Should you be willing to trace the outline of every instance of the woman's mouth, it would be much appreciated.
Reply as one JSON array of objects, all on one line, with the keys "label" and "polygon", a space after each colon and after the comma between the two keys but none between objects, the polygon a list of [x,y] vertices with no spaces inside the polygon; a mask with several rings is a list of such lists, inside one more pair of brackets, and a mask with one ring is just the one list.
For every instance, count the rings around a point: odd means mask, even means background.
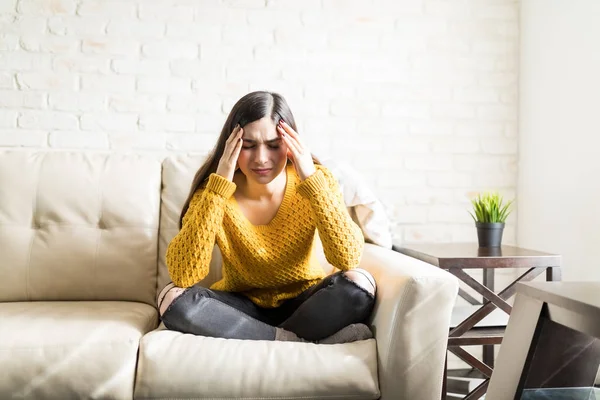
[{"label": "woman's mouth", "polygon": [[271,169],[252,169],[253,172],[259,175],[265,175],[269,173],[270,173]]}]

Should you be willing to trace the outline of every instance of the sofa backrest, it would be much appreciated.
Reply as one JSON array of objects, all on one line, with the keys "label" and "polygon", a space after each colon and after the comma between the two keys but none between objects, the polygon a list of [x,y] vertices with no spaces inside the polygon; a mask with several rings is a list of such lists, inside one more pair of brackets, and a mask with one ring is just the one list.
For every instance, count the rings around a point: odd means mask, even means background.
[{"label": "sofa backrest", "polygon": [[[206,159],[206,155],[174,154],[166,157],[163,163],[161,212],[160,217],[159,248],[159,257],[158,284],[157,288],[158,293],[170,280],[165,260],[166,251],[169,243],[179,230],[178,224],[181,210],[191,188],[192,181],[197,171]],[[214,246],[212,254],[210,269],[208,276],[199,283],[203,286],[208,287],[222,278],[221,264],[222,260],[218,246]],[[327,274],[334,269],[326,260],[323,251],[321,241],[316,234],[316,243],[313,247],[315,255]]]},{"label": "sofa backrest", "polygon": [[93,153],[78,151],[38,151],[2,150],[0,154],[0,301],[57,300],[115,300],[136,301],[153,304],[156,290],[158,234],[161,184],[161,157],[137,154]]},{"label": "sofa backrest", "polygon": [[[160,226],[158,248],[158,282],[157,291],[159,292],[170,280],[165,258],[167,248],[170,242],[179,231],[179,219],[182,208],[189,193],[194,176],[205,160],[207,155],[187,154],[175,154],[167,157],[163,160],[162,173],[162,184]],[[218,247],[214,246],[209,274],[201,283],[207,287],[221,278],[221,256]]]}]

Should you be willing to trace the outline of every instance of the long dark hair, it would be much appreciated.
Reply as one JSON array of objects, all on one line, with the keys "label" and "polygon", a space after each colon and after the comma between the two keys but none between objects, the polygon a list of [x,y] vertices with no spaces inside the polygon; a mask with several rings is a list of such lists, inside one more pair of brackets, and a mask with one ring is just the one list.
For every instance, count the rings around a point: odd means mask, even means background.
[{"label": "long dark hair", "polygon": [[[179,228],[181,228],[183,219],[189,207],[190,202],[197,189],[207,180],[211,173],[216,172],[220,160],[223,154],[227,140],[235,127],[239,123],[241,127],[268,116],[276,126],[281,118],[297,132],[298,132],[294,117],[285,99],[280,94],[266,91],[256,91],[247,94],[240,99],[233,107],[226,120],[221,131],[220,135],[214,148],[205,162],[196,173],[192,183],[190,192],[182,209],[179,221]],[[316,157],[312,155],[313,160],[316,164],[320,164]]]}]

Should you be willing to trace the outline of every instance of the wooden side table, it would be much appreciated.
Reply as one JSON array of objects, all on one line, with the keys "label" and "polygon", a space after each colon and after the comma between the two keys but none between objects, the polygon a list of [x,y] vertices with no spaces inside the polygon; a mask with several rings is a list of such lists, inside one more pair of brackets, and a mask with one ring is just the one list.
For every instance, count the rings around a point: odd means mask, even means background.
[{"label": "wooden side table", "polygon": [[[482,305],[478,309],[449,331],[448,350],[464,361],[484,377],[484,381],[463,398],[469,400],[478,399],[486,392],[493,369],[493,346],[502,343],[505,327],[474,327],[495,309],[500,309],[510,315],[512,307],[505,301],[515,295],[517,282],[530,281],[544,272],[548,281],[557,281],[561,279],[561,256],[512,246],[504,246],[497,248],[481,248],[475,243],[441,243],[439,244],[418,244],[402,246],[394,246],[394,249],[404,254],[447,270],[482,296],[485,301],[481,302],[461,289],[458,294],[472,305]],[[527,268],[527,271],[499,292],[495,292],[494,270],[498,268]],[[483,360],[479,360],[461,346],[484,345]],[[465,271],[469,269],[483,269],[483,282],[479,282]],[[447,384],[447,361],[446,363],[442,395],[445,399]]]}]

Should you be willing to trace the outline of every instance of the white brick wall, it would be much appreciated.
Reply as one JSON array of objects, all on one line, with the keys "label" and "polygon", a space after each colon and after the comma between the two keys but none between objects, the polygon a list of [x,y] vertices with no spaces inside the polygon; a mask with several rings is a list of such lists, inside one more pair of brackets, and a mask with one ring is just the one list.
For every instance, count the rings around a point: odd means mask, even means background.
[{"label": "white brick wall", "polygon": [[[499,189],[509,197],[515,196],[517,166],[518,0],[303,0],[163,0],[156,2],[141,0],[99,1],[77,0],[0,0],[0,146],[12,146],[153,151],[205,151],[211,148],[233,103],[249,91],[261,89],[279,91],[291,104],[301,131],[316,155],[326,155],[355,164],[382,199],[394,221],[394,236],[403,242],[476,241],[475,229],[467,213],[470,196],[483,189]],[[505,232],[506,243],[515,243],[514,214]]]},{"label": "white brick wall", "polygon": [[[319,0],[298,2],[281,0],[123,1],[53,0],[1,0],[0,13],[0,146],[136,149],[170,151],[209,149],[232,105],[242,94],[259,89],[277,90],[287,98],[313,151],[357,164],[383,200],[395,222],[394,235],[404,242],[476,238],[466,211],[469,196],[482,189],[498,189],[511,196],[515,193],[517,142],[517,98],[518,4],[516,0],[485,2],[474,0],[377,0],[363,1]],[[514,226],[507,227],[508,240],[514,240]]]}]

